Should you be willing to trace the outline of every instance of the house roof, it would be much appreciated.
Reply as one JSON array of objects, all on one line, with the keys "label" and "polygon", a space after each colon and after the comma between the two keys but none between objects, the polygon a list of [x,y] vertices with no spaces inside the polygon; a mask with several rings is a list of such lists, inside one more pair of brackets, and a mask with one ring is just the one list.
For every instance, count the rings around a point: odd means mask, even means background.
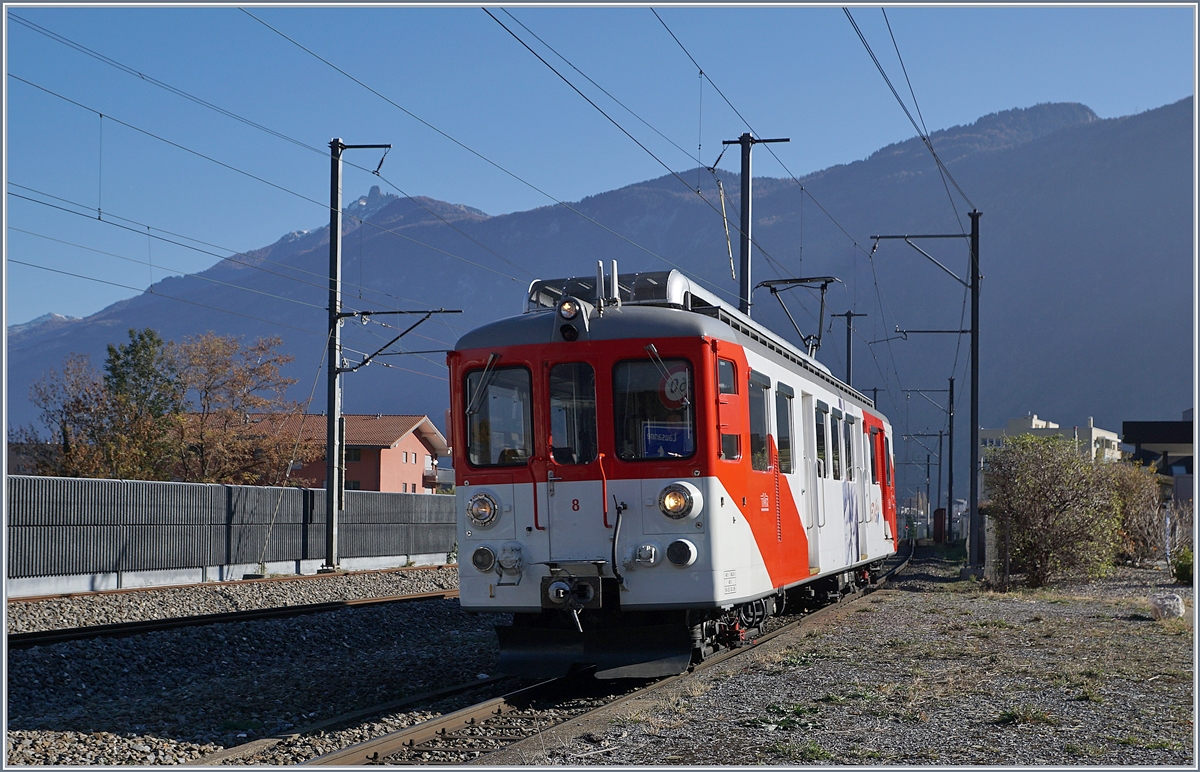
[{"label": "house roof", "polygon": [[[427,442],[437,455],[448,455],[449,447],[444,437],[426,415],[345,414],[345,446],[385,448],[393,447],[410,433],[415,433]],[[326,437],[327,420],[325,415],[308,414],[301,416],[285,416],[279,430],[285,432],[301,431],[301,439],[323,443]],[[260,421],[274,421],[279,416],[253,416]],[[297,427],[296,420],[302,419],[302,425]]]}]

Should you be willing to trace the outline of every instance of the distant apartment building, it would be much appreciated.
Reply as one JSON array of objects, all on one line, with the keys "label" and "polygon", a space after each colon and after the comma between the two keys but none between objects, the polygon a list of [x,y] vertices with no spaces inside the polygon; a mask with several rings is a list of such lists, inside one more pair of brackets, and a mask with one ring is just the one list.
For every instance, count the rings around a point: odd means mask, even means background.
[{"label": "distant apartment building", "polygon": [[1122,424],[1123,442],[1134,446],[1133,460],[1154,467],[1163,480],[1165,487],[1170,489],[1170,497],[1178,501],[1191,501],[1194,495],[1193,474],[1194,441],[1193,436],[1193,409],[1184,410],[1181,421],[1127,421]]},{"label": "distant apartment building", "polygon": [[1036,414],[1031,413],[1026,416],[1008,420],[1007,425],[1004,429],[981,429],[979,433],[981,454],[989,448],[1003,446],[1005,438],[1027,434],[1041,437],[1050,436],[1060,436],[1074,442],[1079,453],[1093,461],[1111,462],[1121,460],[1120,439],[1117,433],[1094,426],[1093,419],[1089,416],[1087,426],[1061,427],[1056,423],[1039,418]]}]

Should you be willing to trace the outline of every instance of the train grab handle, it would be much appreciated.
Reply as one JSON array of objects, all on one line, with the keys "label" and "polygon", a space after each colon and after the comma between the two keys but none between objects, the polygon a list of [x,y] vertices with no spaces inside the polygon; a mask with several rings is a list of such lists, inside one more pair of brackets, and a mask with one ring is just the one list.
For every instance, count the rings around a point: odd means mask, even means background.
[{"label": "train grab handle", "polygon": [[607,490],[607,481],[603,463],[605,455],[604,453],[598,453],[597,461],[602,479],[603,524],[606,529],[611,527],[608,521],[608,511],[607,501],[608,497]]},{"label": "train grab handle", "polygon": [[542,527],[539,522],[538,494],[536,473],[534,469],[534,463],[542,459],[537,456],[531,456],[528,462],[528,466],[530,473],[531,481],[533,488],[533,508],[534,526],[535,530],[542,531],[547,529]]}]

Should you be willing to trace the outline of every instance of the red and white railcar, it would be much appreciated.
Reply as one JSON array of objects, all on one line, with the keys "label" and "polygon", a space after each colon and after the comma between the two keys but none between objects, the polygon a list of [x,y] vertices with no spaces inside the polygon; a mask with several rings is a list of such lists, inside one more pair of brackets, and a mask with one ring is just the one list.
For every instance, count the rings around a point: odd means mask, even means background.
[{"label": "red and white railcar", "polygon": [[890,425],[871,400],[836,378],[820,363],[675,271],[615,275],[533,282],[524,313],[464,334],[448,357],[452,397],[449,423],[457,487],[461,606],[468,611],[513,612],[513,626],[498,626],[503,671],[548,677],[592,665],[600,678],[676,673],[721,646],[735,645],[790,600],[823,600],[871,577],[897,546]]}]

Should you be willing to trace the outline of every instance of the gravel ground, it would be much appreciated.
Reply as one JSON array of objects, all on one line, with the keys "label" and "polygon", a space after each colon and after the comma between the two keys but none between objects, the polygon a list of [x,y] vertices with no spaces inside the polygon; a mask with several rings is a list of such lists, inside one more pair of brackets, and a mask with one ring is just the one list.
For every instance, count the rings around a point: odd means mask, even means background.
[{"label": "gravel ground", "polygon": [[[805,632],[790,633],[661,692],[603,712],[583,728],[557,730],[484,761],[489,764],[906,764],[1101,765],[1168,764],[1193,766],[1193,610],[1191,589],[1171,585],[1165,571],[1123,569],[1103,581],[1061,583],[1044,590],[996,594],[957,578],[957,566],[925,557],[896,582]],[[293,764],[515,688],[504,682],[381,715],[311,730],[311,725],[408,696],[471,681],[496,669],[494,625],[507,623],[506,615],[465,615],[454,601],[425,601],[286,619],[216,625],[123,638],[64,643],[8,652],[7,764],[149,765],[215,763],[269,765]],[[327,577],[303,582],[231,584],[10,605],[9,630],[28,630],[432,590],[456,584],[453,568],[421,579],[449,585],[416,586],[401,572]],[[1189,603],[1185,620],[1152,621],[1146,597],[1161,588],[1180,593]],[[274,736],[285,738],[245,758],[221,758],[222,750]]]},{"label": "gravel ground", "polygon": [[[487,764],[648,765],[930,765],[1183,765],[1194,769],[1194,610],[1191,588],[1174,585],[1165,570],[1119,569],[1106,580],[1063,582],[1042,590],[994,594],[958,577],[958,567],[919,553],[909,570],[889,586],[810,628],[787,634],[669,688],[603,712],[580,726],[556,730],[485,760]],[[1153,621],[1147,597],[1158,591],[1176,592],[1187,600],[1184,619]]]},{"label": "gravel ground", "polygon": [[7,605],[7,633],[18,633],[248,610],[437,591],[458,588],[457,567],[417,568],[375,572],[323,575],[318,577],[278,581],[254,580],[117,592],[33,601],[11,600]]},{"label": "gravel ground", "polygon": [[[7,764],[193,764],[209,753],[279,733],[286,734],[317,722],[412,695],[469,682],[494,671],[497,662],[493,624],[508,622],[506,615],[465,615],[451,599],[348,609],[296,618],[211,625],[123,638],[76,641],[7,652]],[[47,601],[54,610],[30,608],[42,604],[18,603],[9,609],[10,629],[38,629],[268,606],[432,590],[457,585],[455,568],[436,572],[396,572],[324,577],[318,580],[274,583],[259,582]]]}]

